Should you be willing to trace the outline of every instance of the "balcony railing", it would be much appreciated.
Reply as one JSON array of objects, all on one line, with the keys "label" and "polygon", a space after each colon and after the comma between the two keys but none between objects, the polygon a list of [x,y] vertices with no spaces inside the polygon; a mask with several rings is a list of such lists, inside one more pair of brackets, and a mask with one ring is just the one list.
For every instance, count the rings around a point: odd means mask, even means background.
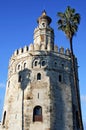
[{"label": "balcony railing", "polygon": [[34,115],[33,119],[34,123],[35,121],[42,122],[43,120],[42,115]]}]

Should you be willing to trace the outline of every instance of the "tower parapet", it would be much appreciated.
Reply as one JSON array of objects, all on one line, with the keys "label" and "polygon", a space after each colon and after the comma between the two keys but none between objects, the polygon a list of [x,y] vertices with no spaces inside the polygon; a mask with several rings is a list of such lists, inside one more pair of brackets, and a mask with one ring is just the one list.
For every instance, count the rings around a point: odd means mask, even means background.
[{"label": "tower parapet", "polygon": [[35,44],[31,44],[28,46],[24,46],[26,47],[15,50],[11,58],[16,56],[23,55],[27,54],[27,55],[32,52],[32,53],[37,51],[41,52],[39,51],[51,52],[56,53],[58,56],[58,53],[61,54],[70,56],[70,51],[67,47],[65,51],[64,52],[64,48],[62,47],[60,47],[59,49],[57,45],[54,46],[54,50],[51,50],[50,45],[46,50],[43,45],[42,45],[40,48],[38,44],[34,45]]}]

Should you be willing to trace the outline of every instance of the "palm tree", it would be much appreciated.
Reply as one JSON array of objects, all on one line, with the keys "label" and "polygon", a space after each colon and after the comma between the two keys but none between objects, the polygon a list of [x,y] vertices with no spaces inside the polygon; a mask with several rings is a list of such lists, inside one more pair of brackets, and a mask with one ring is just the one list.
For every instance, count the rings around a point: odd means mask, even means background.
[{"label": "palm tree", "polygon": [[76,60],[75,62],[75,57],[73,51],[73,43],[72,43],[74,35],[75,35],[78,29],[78,25],[80,24],[80,14],[75,12],[77,11],[76,10],[72,8],[69,6],[68,6],[65,11],[64,13],[60,12],[59,11],[57,15],[59,16],[58,25],[58,29],[63,31],[66,35],[69,40],[70,45],[71,57],[72,66],[74,81],[74,89],[76,93],[76,98],[78,106],[78,114],[79,124],[80,130],[83,130],[83,128],[81,114],[80,104],[79,95],[77,81],[76,66],[75,64]]},{"label": "palm tree", "polygon": [[73,9],[69,6],[68,6],[65,11],[64,13],[60,12],[58,12],[58,16],[61,18],[58,20],[58,29],[64,31],[68,39],[69,39],[70,45],[71,54],[73,55],[73,48],[72,41],[73,37],[76,33],[78,29],[78,25],[80,22],[80,15],[77,13],[75,13],[75,9]]}]

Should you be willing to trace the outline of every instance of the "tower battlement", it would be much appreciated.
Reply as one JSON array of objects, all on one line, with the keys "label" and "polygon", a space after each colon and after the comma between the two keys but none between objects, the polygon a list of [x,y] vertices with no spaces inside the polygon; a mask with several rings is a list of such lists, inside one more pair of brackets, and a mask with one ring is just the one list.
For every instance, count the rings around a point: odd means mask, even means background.
[{"label": "tower battlement", "polygon": [[70,55],[70,51],[67,47],[64,51],[64,49],[65,48],[61,47],[59,49],[57,45],[54,46],[54,50],[50,49],[52,50],[48,49],[45,49],[41,47],[38,46],[40,45],[35,44],[37,45],[31,44],[28,46],[24,46],[26,47],[15,50],[11,58],[14,57],[21,55],[23,55],[27,53],[28,54],[31,52],[39,51],[42,52],[40,51],[50,52],[51,50],[51,52],[61,55],[59,54],[63,55],[61,54],[68,56]]}]

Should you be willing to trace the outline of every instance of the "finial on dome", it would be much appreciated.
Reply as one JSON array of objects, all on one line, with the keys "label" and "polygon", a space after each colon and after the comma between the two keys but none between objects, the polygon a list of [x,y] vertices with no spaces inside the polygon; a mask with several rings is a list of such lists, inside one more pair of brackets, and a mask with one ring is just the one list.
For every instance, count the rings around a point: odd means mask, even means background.
[{"label": "finial on dome", "polygon": [[45,8],[42,12],[42,16],[46,16],[47,12],[46,14]]}]

